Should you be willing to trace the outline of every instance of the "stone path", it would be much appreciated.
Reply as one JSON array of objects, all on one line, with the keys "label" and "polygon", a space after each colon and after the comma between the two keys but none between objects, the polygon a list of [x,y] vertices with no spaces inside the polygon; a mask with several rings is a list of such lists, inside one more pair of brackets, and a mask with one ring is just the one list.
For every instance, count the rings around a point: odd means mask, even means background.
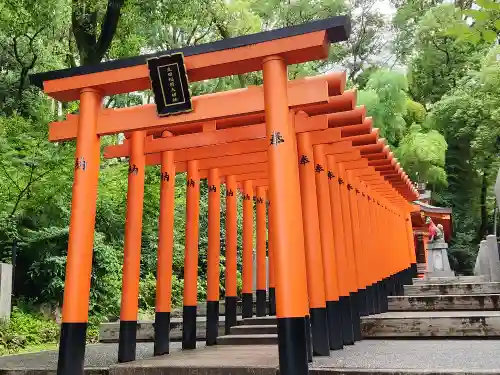
[{"label": "stone path", "polygon": [[[466,372],[470,374],[498,374],[500,367],[500,340],[427,340],[423,341],[405,340],[366,340],[357,343],[353,346],[347,346],[341,351],[331,352],[331,357],[316,357],[311,365],[311,369],[318,369],[310,373],[322,373],[318,370],[342,371],[368,373],[376,372],[393,374],[410,371],[414,373],[428,373],[432,370],[450,373]],[[275,375],[278,363],[277,354],[277,346],[221,346],[181,352],[179,343],[172,343],[172,354],[165,356],[152,358],[153,343],[139,343],[137,347],[139,360],[131,363],[112,366],[109,375],[210,374],[238,374]],[[6,370],[17,369],[11,374],[54,374],[46,370],[54,370],[57,362],[57,351],[45,352],[4,357],[0,357],[0,374],[7,374]],[[87,346],[86,359],[86,367],[98,371],[91,374],[108,374],[105,369],[116,362],[117,344],[96,344]],[[39,371],[24,371],[27,369],[38,369]]]}]

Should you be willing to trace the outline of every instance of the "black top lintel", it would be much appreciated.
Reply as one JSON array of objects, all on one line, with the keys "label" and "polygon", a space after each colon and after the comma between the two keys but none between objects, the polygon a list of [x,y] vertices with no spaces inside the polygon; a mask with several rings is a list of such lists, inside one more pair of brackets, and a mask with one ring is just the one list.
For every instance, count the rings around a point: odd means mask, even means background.
[{"label": "black top lintel", "polygon": [[274,30],[261,32],[254,34],[220,40],[215,42],[155,53],[133,57],[120,59],[109,61],[94,65],[83,66],[34,74],[30,75],[30,83],[43,89],[43,81],[59,79],[129,67],[145,64],[147,59],[175,53],[182,52],[185,56],[189,56],[213,52],[241,47],[303,34],[311,33],[323,30],[327,31],[329,42],[333,43],[347,40],[350,34],[350,19],[346,16],[339,16],[315,21],[307,23]]}]

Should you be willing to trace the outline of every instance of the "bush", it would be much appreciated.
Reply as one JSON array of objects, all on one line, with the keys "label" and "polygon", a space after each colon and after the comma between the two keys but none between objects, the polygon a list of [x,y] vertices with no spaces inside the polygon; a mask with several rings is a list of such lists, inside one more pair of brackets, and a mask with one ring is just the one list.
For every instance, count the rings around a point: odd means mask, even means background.
[{"label": "bush", "polygon": [[31,346],[40,346],[46,344],[55,344],[58,342],[60,329],[58,324],[51,320],[45,319],[41,314],[25,311],[15,306],[11,315],[11,320],[0,323],[0,354],[9,354],[18,352]]}]

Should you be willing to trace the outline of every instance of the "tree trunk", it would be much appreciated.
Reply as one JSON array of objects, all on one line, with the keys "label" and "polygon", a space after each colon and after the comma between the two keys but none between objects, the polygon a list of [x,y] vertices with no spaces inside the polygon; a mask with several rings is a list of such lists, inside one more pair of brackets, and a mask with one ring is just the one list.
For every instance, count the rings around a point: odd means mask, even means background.
[{"label": "tree trunk", "polygon": [[483,173],[482,178],[481,186],[480,203],[480,225],[478,230],[477,239],[477,243],[484,239],[487,233],[488,225],[488,215],[486,202],[487,196],[487,177],[486,173]]}]

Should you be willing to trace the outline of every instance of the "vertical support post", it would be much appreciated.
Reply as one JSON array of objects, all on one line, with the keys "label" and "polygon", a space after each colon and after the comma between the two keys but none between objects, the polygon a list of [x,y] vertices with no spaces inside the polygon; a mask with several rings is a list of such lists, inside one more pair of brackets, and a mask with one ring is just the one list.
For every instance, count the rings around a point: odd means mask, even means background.
[{"label": "vertical support post", "polygon": [[198,162],[197,160],[188,161],[187,170],[186,214],[185,245],[184,280],[183,319],[182,349],[196,349],[196,328],[197,306],[197,288],[198,266],[199,215],[199,200],[200,194]]},{"label": "vertical support post", "polygon": [[361,340],[361,329],[359,292],[361,288],[361,280],[358,267],[358,259],[361,255],[362,249],[360,243],[360,239],[361,235],[359,226],[360,222],[358,214],[357,197],[356,188],[354,187],[352,179],[348,171],[345,176],[348,178],[347,185],[347,189],[349,200],[351,223],[353,239],[353,249],[352,258],[353,266],[356,270],[355,275],[357,289],[351,296],[353,310],[352,308],[353,328],[354,340],[357,341]]},{"label": "vertical support post", "polygon": [[267,264],[266,259],[266,192],[265,187],[260,186],[256,188],[256,224],[257,228],[256,233],[257,248],[256,252],[256,279],[257,277],[256,286],[256,315],[260,317],[262,316],[266,316],[266,303],[267,299],[266,284],[267,280],[266,275]]},{"label": "vertical support post", "polygon": [[308,358],[306,345],[307,285],[305,268],[301,262],[304,257],[300,227],[302,223],[298,205],[292,203],[300,199],[295,143],[295,130],[289,120],[289,112],[287,94],[287,69],[284,60],[277,56],[267,57],[263,62],[264,91],[266,122],[266,132],[270,143],[268,151],[269,165],[270,199],[273,205],[272,228],[275,237],[273,250],[275,263],[277,319],[280,373],[291,375],[301,375],[308,374]]},{"label": "vertical support post", "polygon": [[[268,260],[269,278],[268,282],[269,296],[269,304],[268,308],[270,316],[276,316],[275,278],[274,247],[274,236],[272,226],[272,208],[271,203],[268,199],[267,203],[268,221]],[[269,190],[268,191],[268,195],[270,195]]]},{"label": "vertical support post", "polygon": [[130,154],[128,176],[128,184],[126,218],[125,230],[123,272],[120,323],[119,345],[118,362],[126,362],[135,360],[136,350],[136,340],[138,305],[139,289],[142,228],[145,164],[144,145],[145,133],[142,131],[136,131],[131,134],[130,143]]},{"label": "vertical support post", "polygon": [[231,175],[226,176],[226,247],[225,251],[226,263],[225,286],[225,334],[228,335],[231,327],[236,326],[237,322],[237,214],[236,191],[236,181],[235,176]]},{"label": "vertical support post", "polygon": [[352,295],[357,291],[357,286],[355,280],[355,270],[353,262],[353,244],[350,211],[346,178],[339,163],[337,167],[340,196],[340,202],[343,220],[343,226],[345,237],[345,245],[347,264],[351,280],[351,284],[348,296],[340,298],[342,314],[343,338],[344,345],[350,345],[354,344],[354,333],[356,321],[353,317],[354,311],[353,312],[354,306]]},{"label": "vertical support post", "polygon": [[94,233],[100,154],[100,142],[97,133],[97,118],[100,110],[102,98],[101,94],[94,89],[86,88],[81,91],[80,98],[80,112],[76,143],[74,180],[72,190],[72,203],[68,247],[61,330],[57,374],[62,375],[83,375],[87,324],[88,324],[88,314]]},{"label": "vertical support post", "polygon": [[337,265],[336,269],[338,277],[339,289],[339,300],[338,305],[339,315],[341,315],[342,335],[343,344],[348,345],[352,344],[353,330],[353,323],[350,312],[350,293],[353,288],[353,279],[354,275],[350,271],[347,253],[346,239],[344,227],[343,208],[341,203],[342,199],[340,191],[341,187],[344,182],[333,155],[327,155],[328,177],[328,182],[331,204],[331,213],[333,225],[334,243]]},{"label": "vertical support post", "polygon": [[207,289],[207,315],[206,338],[206,343],[208,346],[215,345],[218,337],[219,313],[219,294],[220,260],[220,185],[219,172],[217,168],[209,169],[208,182],[209,187],[208,208],[208,250],[207,273],[208,282]]},{"label": "vertical support post", "polygon": [[[173,241],[174,219],[175,193],[175,174],[174,151],[163,151],[161,155],[160,207],[159,218],[158,250],[157,269],[157,280],[156,301],[154,354],[156,356],[169,353],[170,333],[170,323],[171,301],[172,277]],[[167,136],[166,131],[162,136]]]},{"label": "vertical support post", "polygon": [[313,356],[328,356],[330,352],[328,321],[326,301],[323,257],[321,243],[317,200],[316,195],[316,187],[313,148],[311,144],[309,133],[299,133],[297,138],[299,161],[299,172],[302,206],[302,214],[306,260],[308,293],[309,297],[309,310],[311,322]]},{"label": "vertical support post", "polygon": [[248,180],[243,182],[243,243],[242,266],[243,270],[242,303],[242,318],[249,318],[253,316],[253,203],[252,199],[253,195],[253,190],[252,181]]},{"label": "vertical support post", "polygon": [[333,224],[332,225],[331,205],[336,203],[330,201],[326,160],[323,145],[313,145],[316,190],[319,221],[320,236],[325,284],[326,303],[328,320],[329,340],[330,349],[335,350],[343,349],[343,335],[344,325],[350,327],[349,323],[341,320],[341,305],[339,301],[339,292],[338,287],[336,258],[334,254],[335,250],[334,241],[332,234]]}]

